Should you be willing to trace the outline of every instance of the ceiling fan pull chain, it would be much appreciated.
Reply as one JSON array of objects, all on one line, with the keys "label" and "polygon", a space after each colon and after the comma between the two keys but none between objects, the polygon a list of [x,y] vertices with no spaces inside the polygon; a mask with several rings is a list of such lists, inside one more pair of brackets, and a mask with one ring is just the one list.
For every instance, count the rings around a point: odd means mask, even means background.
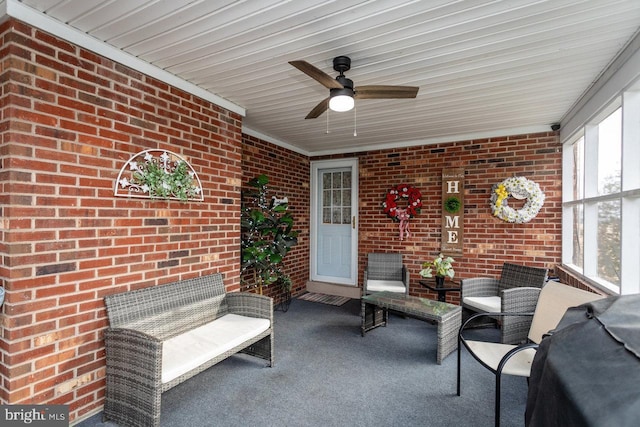
[{"label": "ceiling fan pull chain", "polygon": [[326,120],[326,134],[329,134],[329,111],[327,111]]},{"label": "ceiling fan pull chain", "polygon": [[357,107],[354,103],[354,131],[353,136],[356,137],[357,135]]}]

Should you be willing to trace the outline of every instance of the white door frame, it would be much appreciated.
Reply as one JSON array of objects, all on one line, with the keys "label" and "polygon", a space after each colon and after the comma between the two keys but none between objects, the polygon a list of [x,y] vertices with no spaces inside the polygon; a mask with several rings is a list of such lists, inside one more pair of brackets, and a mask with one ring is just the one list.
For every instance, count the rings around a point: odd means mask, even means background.
[{"label": "white door frame", "polygon": [[[311,161],[311,175],[310,180],[311,184],[310,193],[311,197],[310,204],[310,280],[348,285],[357,286],[358,250],[358,158],[352,158],[348,159],[330,160]],[[319,169],[341,168],[350,167],[352,170],[352,183],[351,206],[352,218],[351,241],[351,273],[349,278],[330,278],[326,276],[320,276],[316,273],[317,269],[317,255],[318,209],[318,185],[317,178]]]}]

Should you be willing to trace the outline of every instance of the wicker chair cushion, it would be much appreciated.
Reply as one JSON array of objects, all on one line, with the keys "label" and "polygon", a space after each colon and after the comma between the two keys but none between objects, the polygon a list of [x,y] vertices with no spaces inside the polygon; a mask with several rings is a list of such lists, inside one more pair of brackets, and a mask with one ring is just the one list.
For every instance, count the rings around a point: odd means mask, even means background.
[{"label": "wicker chair cushion", "polygon": [[463,299],[463,303],[468,307],[472,308],[477,311],[482,312],[488,312],[497,313],[501,312],[501,298],[498,296],[492,296],[490,297],[467,297]]},{"label": "wicker chair cushion", "polygon": [[270,321],[266,319],[250,317],[233,314],[227,314],[211,322],[196,328],[163,342],[162,373],[162,383],[166,383],[194,369],[208,361],[228,351],[267,330],[270,326]]},{"label": "wicker chair cushion", "polygon": [[400,292],[404,293],[406,290],[404,283],[402,281],[394,280],[368,280],[366,286],[368,292],[378,292],[385,291],[396,292]]}]

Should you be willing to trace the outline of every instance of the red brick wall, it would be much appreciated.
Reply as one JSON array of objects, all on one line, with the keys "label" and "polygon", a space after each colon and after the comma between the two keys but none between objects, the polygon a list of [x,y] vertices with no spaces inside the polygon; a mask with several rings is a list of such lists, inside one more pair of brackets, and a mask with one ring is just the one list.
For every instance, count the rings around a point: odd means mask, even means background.
[{"label": "red brick wall", "polygon": [[[0,229],[1,280],[8,296],[2,309],[0,347],[0,402],[68,404],[73,419],[101,406],[104,392],[104,353],[102,333],[107,323],[103,302],[104,295],[215,272],[223,272],[228,290],[239,290],[239,223],[241,175],[241,117],[224,109],[11,19],[0,26],[2,68],[0,170],[2,225]],[[204,188],[205,202],[157,201],[113,197],[114,181],[121,167],[134,154],[145,149],[168,149],[181,155],[196,169]]]},{"label": "red brick wall", "polygon": [[[441,240],[441,169],[460,168],[465,169],[464,254],[455,258],[456,279],[480,276],[499,276],[501,266],[504,261],[552,268],[561,260],[561,155],[559,137],[552,132],[532,135],[523,135],[358,153],[360,177],[359,181],[360,203],[359,220],[359,283],[361,283],[368,252],[401,252],[411,273],[411,294],[436,297],[418,284],[420,265],[423,261],[432,260],[439,252]],[[546,196],[545,204],[535,219],[525,224],[510,224],[493,217],[490,211],[489,200],[492,185],[514,175],[523,176],[538,183]],[[412,184],[421,191],[423,204],[422,212],[410,221],[411,239],[404,241],[398,239],[398,225],[382,212],[381,203],[388,189],[400,183]],[[450,302],[458,302],[459,293],[448,293]]]},{"label": "red brick wall", "polygon": [[[280,197],[288,197],[289,203],[289,210],[294,218],[294,230],[298,231],[298,244],[288,253],[283,262],[283,269],[292,279],[292,292],[294,296],[305,290],[305,286],[309,276],[309,204],[310,196],[309,192],[310,164],[309,157],[278,146],[260,139],[247,135],[243,135],[243,154],[242,158],[243,184],[262,174],[269,176],[268,193]],[[273,297],[278,301],[278,287],[272,286],[264,293]]]}]

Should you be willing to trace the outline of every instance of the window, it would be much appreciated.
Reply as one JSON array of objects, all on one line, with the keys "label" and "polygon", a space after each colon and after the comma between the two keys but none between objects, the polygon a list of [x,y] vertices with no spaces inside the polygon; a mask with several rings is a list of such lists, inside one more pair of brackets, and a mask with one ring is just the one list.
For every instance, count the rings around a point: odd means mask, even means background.
[{"label": "window", "polygon": [[322,172],[322,188],[323,192],[322,201],[322,222],[325,224],[351,224],[351,171],[335,171],[333,172]]},{"label": "window", "polygon": [[616,293],[627,294],[640,292],[640,162],[640,123],[637,119],[640,108],[640,84],[635,88],[626,91],[600,114],[584,126],[563,148],[564,185],[563,198],[563,263],[593,283]]}]

